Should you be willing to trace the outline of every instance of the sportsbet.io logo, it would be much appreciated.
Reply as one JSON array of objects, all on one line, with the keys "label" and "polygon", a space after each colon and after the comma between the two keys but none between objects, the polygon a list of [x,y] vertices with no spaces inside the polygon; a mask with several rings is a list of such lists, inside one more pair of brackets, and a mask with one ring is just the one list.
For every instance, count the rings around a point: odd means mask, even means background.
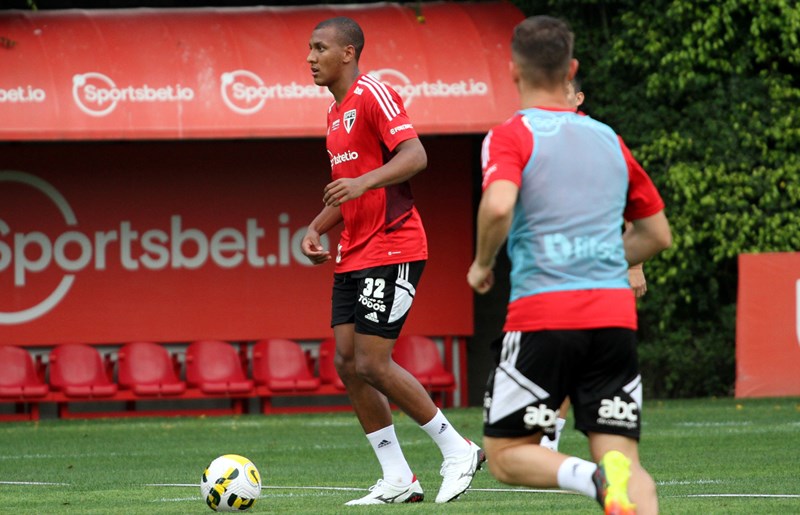
[{"label": "sportsbet.io logo", "polygon": [[[0,304],[0,325],[22,324],[37,319],[55,308],[66,296],[76,282],[77,274],[82,271],[112,272],[111,280],[119,280],[118,272],[133,273],[173,270],[197,270],[209,265],[224,269],[246,267],[259,270],[275,267],[282,268],[298,265],[309,267],[314,266],[302,252],[301,245],[307,227],[289,228],[290,216],[285,212],[278,215],[277,222],[264,227],[257,218],[249,218],[229,227],[191,227],[179,214],[166,215],[160,227],[141,227],[131,220],[120,219],[114,228],[94,231],[81,230],[76,214],[64,195],[48,182],[32,174],[20,171],[0,170],[0,188],[7,182],[32,188],[54,206],[60,219],[51,221],[41,230],[19,230],[0,217],[0,282],[3,302],[14,299],[15,304]],[[58,279],[51,291],[38,277]],[[31,302],[25,297],[25,307],[17,307],[25,293],[34,298]],[[323,248],[329,248],[329,237],[323,234],[321,241]],[[13,294],[6,295],[8,282],[13,284]]]},{"label": "sportsbet.io logo", "polygon": [[395,69],[384,68],[368,72],[372,77],[391,86],[401,97],[405,106],[410,106],[415,98],[419,97],[430,98],[441,98],[485,96],[489,93],[489,87],[485,82],[476,80],[472,78],[460,80],[455,82],[446,82],[440,79],[434,82],[425,81],[414,83],[403,73]]},{"label": "sportsbet.io logo", "polygon": [[192,101],[195,96],[194,90],[179,84],[155,87],[145,84],[138,86],[117,86],[111,78],[101,73],[95,72],[88,72],[74,75],[72,92],[74,100],[79,109],[90,116],[101,117],[108,115],[122,102],[141,103],[163,103]]},{"label": "sportsbet.io logo", "polygon": [[223,102],[231,111],[243,115],[252,115],[263,109],[267,101],[276,99],[285,100],[327,99],[331,97],[327,88],[311,85],[299,84],[294,81],[288,84],[277,83],[267,85],[259,75],[249,70],[241,69],[221,74],[220,80],[220,92]]},{"label": "sportsbet.io logo", "polygon": [[[57,241],[55,246],[51,245],[44,234],[36,232],[25,235],[15,235],[13,252],[10,245],[0,239],[0,274],[9,268],[13,259],[14,287],[24,287],[26,280],[26,271],[34,272],[43,270],[56,253],[56,259],[62,262],[62,268],[67,271],[79,269],[87,264],[83,258],[74,261],[66,258],[65,247],[69,241],[75,241],[82,246],[86,243],[83,239],[73,240],[74,236],[81,234],[70,231],[63,234]],[[66,296],[76,277],[72,274],[65,274],[55,289],[45,298],[32,307],[15,312],[0,312],[0,324],[6,325],[23,323],[36,319],[51,310]],[[55,205],[63,217],[67,226],[75,226],[77,222],[74,212],[64,197],[52,185],[37,177],[23,172],[11,171],[0,171],[0,182],[15,182],[25,184],[39,190]],[[42,251],[38,259],[28,261],[23,250],[31,241],[41,245]],[[10,234],[10,227],[0,218],[0,235],[4,238]]]},{"label": "sportsbet.io logo", "polygon": [[0,87],[0,103],[43,103],[46,99],[46,94],[45,90],[29,85],[6,89]]}]

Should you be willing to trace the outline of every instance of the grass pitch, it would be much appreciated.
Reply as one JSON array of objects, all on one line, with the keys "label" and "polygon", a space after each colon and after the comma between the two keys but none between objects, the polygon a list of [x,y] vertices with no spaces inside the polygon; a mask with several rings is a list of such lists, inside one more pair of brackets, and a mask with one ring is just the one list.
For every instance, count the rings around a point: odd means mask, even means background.
[{"label": "grass pitch", "polygon": [[[380,474],[380,468],[352,413],[183,418],[141,418],[90,420],[45,420],[38,422],[0,423],[0,513],[162,514],[211,513],[199,495],[199,480],[205,466],[218,455],[234,452],[249,457],[261,471],[265,488],[251,513],[325,514],[386,512],[451,514],[505,513],[592,514],[601,512],[595,502],[577,494],[509,487],[494,480],[487,470],[479,472],[470,491],[446,506],[433,503],[441,479],[438,474],[441,457],[433,442],[407,417],[398,413],[394,422],[405,453],[427,494],[425,503],[387,507],[343,507],[345,501],[364,495]],[[713,399],[645,402],[641,459],[658,483],[661,511],[666,514],[701,513],[705,514],[800,513],[800,398],[751,400]],[[446,410],[446,414],[464,436],[481,442],[481,411],[476,408]],[[567,425],[560,448],[565,452],[588,458],[586,439]]]}]

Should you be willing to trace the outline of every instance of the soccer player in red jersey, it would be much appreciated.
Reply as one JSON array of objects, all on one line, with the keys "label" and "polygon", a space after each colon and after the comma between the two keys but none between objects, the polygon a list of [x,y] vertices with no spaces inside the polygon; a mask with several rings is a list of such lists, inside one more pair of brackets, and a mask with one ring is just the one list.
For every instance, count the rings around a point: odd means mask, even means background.
[{"label": "soccer player in red jersey", "polygon": [[[613,129],[587,116],[579,116],[567,98],[567,84],[577,72],[578,62],[572,56],[574,35],[565,21],[547,16],[534,16],[519,23],[513,32],[511,74],[520,94],[521,110],[487,134],[482,148],[483,192],[478,212],[476,255],[466,278],[479,294],[492,288],[494,259],[505,239],[511,262],[511,291],[503,338],[497,342],[497,365],[489,377],[484,405],[484,444],[492,473],[502,482],[537,487],[560,487],[597,499],[607,514],[657,514],[658,502],[654,480],[640,464],[638,445],[641,427],[642,388],[636,349],[636,312],[634,295],[625,276],[629,265],[641,263],[671,244],[671,235],[662,200],[652,182]],[[567,395],[572,401],[576,428],[588,436],[593,462],[555,452],[538,445],[543,434],[553,434],[559,407]],[[620,228],[622,218],[632,221],[632,227],[623,234]]]},{"label": "soccer player in red jersey", "polygon": [[[418,423],[440,448],[444,460],[440,473],[444,478],[435,502],[450,502],[466,490],[485,458],[482,449],[459,434],[416,379],[391,359],[392,349],[409,312],[427,256],[426,236],[408,180],[427,167],[427,156],[398,94],[385,84],[358,70],[358,61],[365,42],[361,27],[349,17],[337,17],[320,22],[311,34],[308,59],[315,84],[327,87],[335,97],[328,110],[326,143],[333,179],[323,190],[323,209],[309,226],[302,242],[302,251],[315,265],[335,260],[331,323],[336,341],[335,367],[346,387],[352,406],[383,469],[383,476],[364,497],[350,501],[348,505],[417,502],[423,500],[423,491],[404,456],[394,430],[388,398]],[[344,227],[334,258],[321,244],[321,236],[343,221]]]}]

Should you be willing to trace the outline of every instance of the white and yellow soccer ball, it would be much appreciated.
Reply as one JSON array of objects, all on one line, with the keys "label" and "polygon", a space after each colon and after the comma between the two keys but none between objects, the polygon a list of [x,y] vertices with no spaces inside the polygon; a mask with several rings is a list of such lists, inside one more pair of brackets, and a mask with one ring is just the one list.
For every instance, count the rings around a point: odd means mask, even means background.
[{"label": "white and yellow soccer ball", "polygon": [[261,489],[261,476],[255,465],[248,459],[242,456],[234,454],[227,454],[214,459],[208,466],[203,473],[200,486],[202,495],[207,504],[212,510],[222,512],[232,512],[248,510],[253,506],[260,495]]}]

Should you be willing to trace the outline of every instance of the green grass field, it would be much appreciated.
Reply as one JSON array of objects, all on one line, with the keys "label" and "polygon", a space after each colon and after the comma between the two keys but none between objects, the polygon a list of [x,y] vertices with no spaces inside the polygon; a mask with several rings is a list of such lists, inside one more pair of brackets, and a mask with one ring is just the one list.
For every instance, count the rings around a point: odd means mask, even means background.
[{"label": "green grass field", "polygon": [[[31,513],[164,514],[211,513],[199,496],[199,480],[205,465],[221,453],[241,453],[254,461],[263,475],[265,488],[252,513],[318,514],[356,512],[450,513],[454,514],[557,513],[566,514],[601,513],[595,502],[579,495],[556,491],[545,492],[504,486],[484,470],[476,476],[471,490],[454,502],[443,506],[432,503],[439,486],[440,453],[428,438],[408,417],[398,413],[395,423],[407,457],[427,494],[426,502],[414,505],[344,508],[343,503],[360,495],[379,477],[380,469],[352,413],[184,418],[141,418],[90,420],[46,420],[36,423],[0,423],[0,513]],[[645,403],[642,460],[658,483],[661,509],[664,514],[703,514],[800,513],[800,398],[748,400],[714,399]],[[447,415],[465,436],[481,442],[481,412],[476,408],[447,410]],[[587,458],[585,437],[568,428],[562,438],[561,450]]]}]

